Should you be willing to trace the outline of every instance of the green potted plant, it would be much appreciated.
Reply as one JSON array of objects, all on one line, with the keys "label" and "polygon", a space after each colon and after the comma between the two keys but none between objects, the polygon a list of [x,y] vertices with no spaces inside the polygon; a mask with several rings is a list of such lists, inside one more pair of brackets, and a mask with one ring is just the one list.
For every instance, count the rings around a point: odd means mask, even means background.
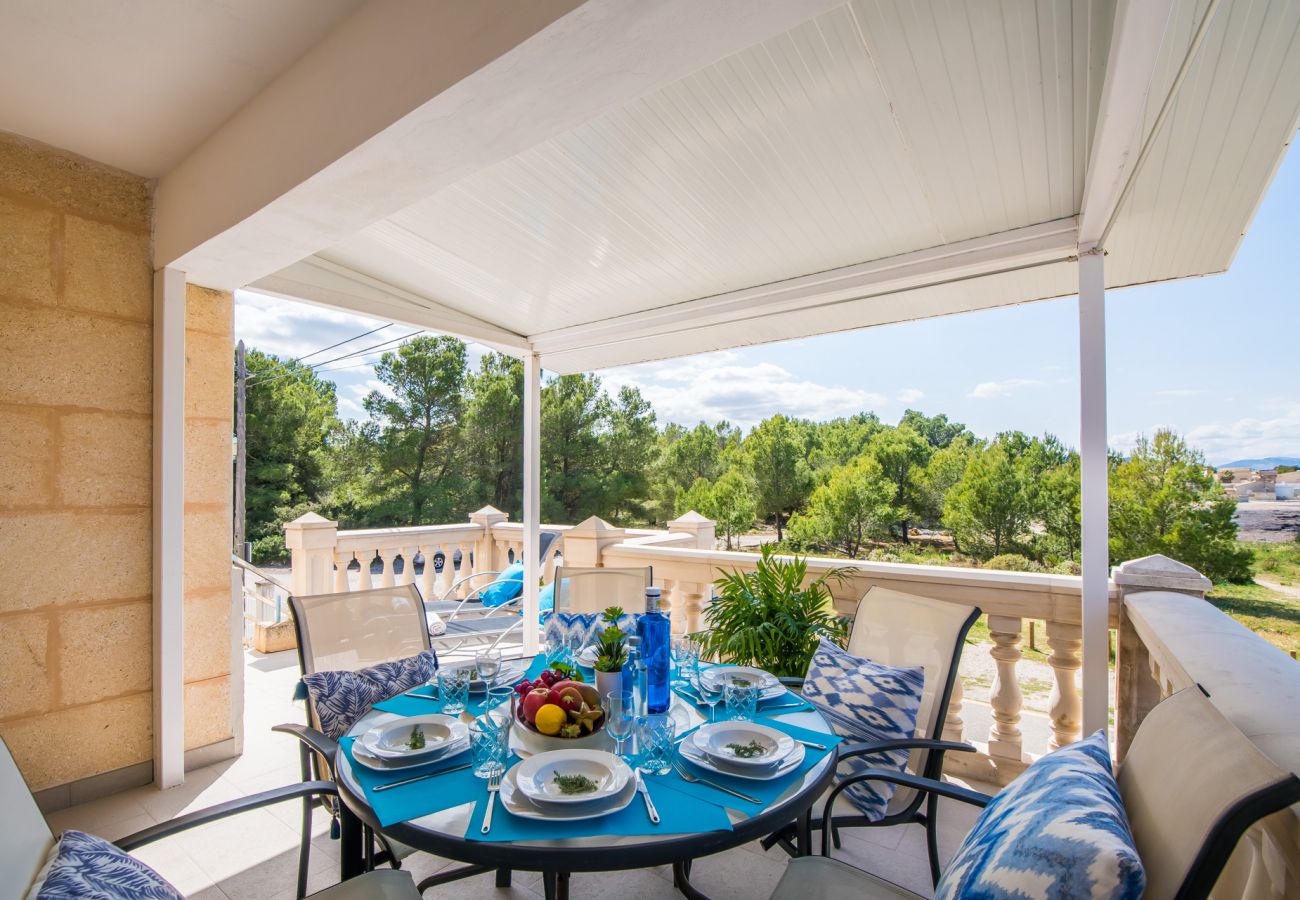
[{"label": "green potted plant", "polygon": [[622,668],[627,659],[626,636],[617,623],[624,613],[622,607],[609,607],[601,614],[604,627],[597,639],[597,657],[594,665],[597,690],[602,698],[613,692],[622,690]]},{"label": "green potted plant", "polygon": [[837,568],[809,582],[806,557],[781,558],[770,545],[763,547],[755,571],[724,573],[714,582],[715,594],[705,611],[706,629],[697,635],[704,655],[718,661],[758,667],[785,679],[803,679],[814,651],[823,636],[844,647],[849,633],[849,619],[836,613],[828,582],[842,580],[851,569]]}]

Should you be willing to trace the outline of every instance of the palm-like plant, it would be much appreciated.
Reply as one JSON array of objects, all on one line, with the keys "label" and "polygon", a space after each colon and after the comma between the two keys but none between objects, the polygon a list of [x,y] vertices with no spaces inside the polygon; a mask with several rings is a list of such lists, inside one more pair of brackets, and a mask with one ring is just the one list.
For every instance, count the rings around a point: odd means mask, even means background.
[{"label": "palm-like plant", "polygon": [[782,677],[803,678],[820,638],[825,637],[843,646],[848,639],[849,619],[835,614],[833,598],[826,582],[844,578],[850,569],[835,569],[806,584],[808,567],[805,557],[780,558],[770,546],[763,546],[755,571],[723,573],[714,583],[716,595],[705,611],[707,629],[698,635],[704,654],[720,661],[755,666]]}]

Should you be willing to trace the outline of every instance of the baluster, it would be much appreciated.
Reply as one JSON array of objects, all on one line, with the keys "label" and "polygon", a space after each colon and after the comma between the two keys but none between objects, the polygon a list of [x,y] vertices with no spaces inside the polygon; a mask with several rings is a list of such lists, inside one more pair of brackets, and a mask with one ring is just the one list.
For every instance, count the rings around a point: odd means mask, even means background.
[{"label": "baluster", "polygon": [[[682,614],[679,602],[678,583],[672,579],[660,579],[661,595],[661,608],[670,618],[674,632],[678,629],[678,622]],[[644,610],[638,608],[633,612],[640,612]]]},{"label": "baluster", "polygon": [[422,544],[419,550],[424,559],[424,567],[420,577],[420,590],[426,600],[432,600],[441,599],[441,594],[436,592],[435,578],[436,574],[433,557],[437,547],[426,544]]},{"label": "baluster", "polygon": [[511,563],[508,557],[509,549],[509,542],[503,538],[497,538],[495,541],[495,563],[486,571],[503,571]]},{"label": "baluster", "polygon": [[333,591],[336,593],[347,592],[349,589],[349,585],[347,568],[352,556],[351,554],[344,554],[336,552],[334,560],[335,567],[334,572],[334,580]]},{"label": "baluster", "polygon": [[1022,758],[1022,735],[1018,726],[1022,708],[1022,695],[1016,673],[1017,663],[1021,657],[1022,621],[1020,617],[997,616],[989,615],[988,620],[990,634],[995,646],[990,653],[996,663],[996,673],[990,695],[993,722],[990,735],[989,750],[991,755],[1020,762]]},{"label": "baluster", "polygon": [[403,571],[401,577],[400,584],[404,585],[413,584],[416,580],[414,561],[417,550],[414,546],[401,548],[401,554],[403,561]]},{"label": "baluster", "polygon": [[[453,583],[469,576],[472,570],[470,555],[474,548],[475,544],[457,543],[452,550],[459,550],[461,554],[461,563],[459,569],[453,569],[452,575]],[[462,584],[455,589],[455,599],[463,599],[469,591],[473,589],[474,583]]]},{"label": "baluster", "polygon": [[942,730],[943,740],[958,742],[964,741],[964,721],[961,716],[964,689],[961,677],[959,673],[954,681],[949,704]]},{"label": "baluster", "polygon": [[1048,621],[1046,625],[1047,640],[1052,652],[1047,661],[1053,670],[1054,680],[1049,702],[1049,712],[1053,734],[1049,747],[1054,750],[1080,739],[1082,723],[1082,701],[1077,682],[1077,673],[1081,667],[1080,653],[1082,645],[1081,626]]},{"label": "baluster", "polygon": [[704,598],[703,585],[696,583],[680,583],[679,588],[679,596],[682,615],[673,619],[674,631],[678,633],[692,633],[700,630],[700,621]]},{"label": "baluster", "polygon": [[392,549],[380,548],[377,553],[381,561],[380,587],[394,587],[393,559],[394,553]]},{"label": "baluster", "polygon": [[436,590],[439,597],[444,596],[449,590],[455,579],[454,572],[454,549],[451,545],[440,544],[435,553],[439,551],[443,554],[443,564],[440,572],[436,573]]},{"label": "baluster", "polygon": [[551,583],[554,579],[554,574],[556,566],[556,544],[553,543],[551,548],[548,551],[542,567],[542,574],[544,583]]},{"label": "baluster", "polygon": [[358,556],[359,565],[360,567],[358,585],[358,590],[367,590],[373,588],[373,582],[371,568],[373,561],[374,552],[365,552]]}]

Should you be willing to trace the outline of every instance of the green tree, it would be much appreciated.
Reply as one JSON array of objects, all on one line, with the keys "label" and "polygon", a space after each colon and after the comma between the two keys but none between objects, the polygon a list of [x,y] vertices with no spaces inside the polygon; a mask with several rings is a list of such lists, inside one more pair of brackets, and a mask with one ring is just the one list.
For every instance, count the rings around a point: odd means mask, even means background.
[{"label": "green tree", "polygon": [[859,413],[849,417],[834,419],[817,426],[818,445],[813,456],[814,469],[825,472],[828,478],[830,468],[849,464],[863,454],[872,439],[883,427],[875,413]]},{"label": "green tree", "polygon": [[489,503],[518,520],[522,513],[522,415],[523,369],[521,360],[499,353],[488,353],[480,361],[479,370],[468,379],[469,398],[466,415],[467,462],[474,474],[476,503]]},{"label": "green tree", "polygon": [[1027,531],[1032,520],[1033,502],[1025,481],[1025,470],[1014,456],[1015,438],[1000,434],[989,446],[972,454],[962,477],[950,491],[945,503],[944,522],[961,548],[986,558],[1014,550]]},{"label": "green tree", "polygon": [[456,507],[460,473],[458,449],[466,378],[465,344],[460,340],[444,336],[419,336],[404,343],[397,351],[384,353],[374,372],[384,389],[371,391],[363,405],[376,424],[376,454],[382,479],[394,487],[392,498],[396,508],[391,512],[406,524],[423,524],[427,516],[434,521],[445,521]]},{"label": "green tree", "polygon": [[1159,430],[1152,439],[1141,438],[1128,458],[1113,462],[1110,477],[1110,556],[1112,563],[1155,553],[1165,554],[1195,568],[1214,580],[1250,581],[1250,552],[1236,545],[1235,503],[1217,485],[1202,456],[1171,430]]},{"label": "green tree", "polygon": [[749,460],[755,486],[758,511],[763,516],[771,515],[775,517],[778,541],[783,539],[784,518],[803,504],[812,488],[812,475],[806,459],[806,445],[803,432],[791,419],[779,414],[762,421],[745,439],[743,445]]},{"label": "green tree", "polygon": [[609,397],[601,390],[600,379],[590,373],[557,377],[542,387],[541,440],[543,479],[543,513],[549,521],[576,522],[605,511],[603,494],[605,441],[603,432],[607,429],[610,410]]},{"label": "green tree", "polygon": [[725,421],[712,426],[701,421],[695,428],[689,430],[673,423],[666,427],[660,439],[659,456],[653,467],[651,492],[657,504],[658,513],[656,519],[662,523],[674,515],[678,506],[677,495],[691,487],[699,478],[711,483],[721,476],[724,467],[722,457],[724,449],[739,443],[738,431]]},{"label": "green tree", "polygon": [[693,510],[714,521],[717,529],[723,536],[728,550],[733,549],[733,542],[736,537],[749,531],[755,521],[756,511],[756,502],[752,486],[740,466],[732,466],[712,485],[703,478],[698,478],[690,488],[678,495],[676,515],[681,516]]},{"label": "green tree", "polygon": [[814,490],[805,513],[796,515],[790,522],[790,532],[793,539],[805,546],[833,548],[854,559],[858,556],[869,538],[885,534],[898,517],[892,502],[893,488],[884,478],[878,462],[872,456],[861,456],[853,463],[833,469],[828,481]]},{"label": "green tree", "polygon": [[947,498],[952,488],[962,477],[972,454],[979,446],[970,435],[962,435],[944,447],[935,451],[917,477],[914,497],[915,511],[920,520],[929,525],[936,525],[942,522]]},{"label": "green tree", "polygon": [[609,424],[606,442],[606,478],[603,491],[605,510],[617,523],[629,517],[643,518],[645,514],[644,501],[649,493],[649,470],[657,448],[657,432],[655,426],[655,414],[650,404],[635,387],[623,386],[609,408]]},{"label": "green tree", "polygon": [[1046,471],[1039,483],[1037,508],[1051,550],[1069,560],[1077,560],[1081,545],[1081,526],[1080,461],[1077,453],[1071,453],[1063,463]]},{"label": "green tree", "polygon": [[916,410],[907,409],[900,421],[900,427],[908,427],[923,437],[931,447],[937,450],[946,448],[959,438],[974,439],[972,433],[961,423],[950,421],[945,413],[929,417]]},{"label": "green tree", "polygon": [[334,384],[317,376],[310,367],[250,349],[245,356],[249,373],[246,418],[246,493],[247,539],[254,543],[257,560],[284,557],[283,525],[292,511],[320,501],[327,487],[323,472],[330,433],[339,427]]},{"label": "green tree", "polygon": [[882,430],[870,443],[869,452],[878,463],[884,476],[893,486],[892,502],[897,513],[902,541],[910,544],[909,532],[910,520],[916,515],[919,505],[919,478],[932,452],[929,443],[910,427],[900,426],[896,428]]}]

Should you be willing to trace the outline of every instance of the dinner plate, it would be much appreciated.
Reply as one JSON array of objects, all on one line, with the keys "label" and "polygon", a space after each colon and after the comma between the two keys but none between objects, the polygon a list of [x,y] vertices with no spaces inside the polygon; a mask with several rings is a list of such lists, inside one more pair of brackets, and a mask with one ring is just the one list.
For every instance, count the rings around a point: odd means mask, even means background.
[{"label": "dinner plate", "polygon": [[584,668],[593,668],[599,655],[599,651],[595,644],[582,649],[576,656],[576,660],[579,665]]},{"label": "dinner plate", "polygon": [[753,768],[737,767],[713,760],[703,748],[696,741],[698,731],[679,744],[679,748],[681,757],[696,766],[711,772],[749,780],[764,781],[781,777],[797,769],[805,757],[805,748],[796,742],[790,755],[773,767]]},{"label": "dinner plate", "polygon": [[503,664],[497,674],[490,680],[477,678],[471,679],[468,690],[472,694],[483,694],[491,687],[509,687],[519,681],[526,671],[527,666],[515,664],[511,665]]},{"label": "dinner plate", "polygon": [[465,739],[446,745],[441,753],[412,759],[385,759],[372,755],[359,737],[352,746],[352,757],[360,766],[377,771],[389,771],[413,768],[460,755],[469,749],[469,740],[467,736]]},{"label": "dinner plate", "polygon": [[[704,725],[699,730],[698,744],[713,761],[745,769],[757,769],[773,767],[788,757],[793,750],[795,742],[790,736],[776,729],[753,722],[732,721]],[[738,754],[737,747],[751,747],[756,751],[754,756],[743,756]]]},{"label": "dinner plate", "polygon": [[[609,799],[621,791],[632,776],[631,768],[614,754],[599,750],[559,749],[534,755],[521,763],[516,774],[516,782],[519,788],[530,801],[539,805],[568,805],[588,803]],[[596,790],[583,794],[564,794],[555,782],[556,776],[583,775],[596,784]]]},{"label": "dinner plate", "polygon": [[[457,718],[442,714],[427,714],[408,717],[373,728],[363,736],[365,749],[373,756],[391,760],[423,758],[439,754],[450,744],[466,737],[468,733],[466,725]],[[406,746],[409,737],[415,727],[420,727],[427,741],[424,748],[413,750]]]},{"label": "dinner plate", "polygon": [[620,792],[608,799],[597,803],[572,805],[534,804],[520,790],[515,776],[522,763],[518,763],[507,771],[502,779],[499,795],[502,806],[508,813],[525,818],[554,821],[577,821],[597,818],[618,812],[627,807],[636,796],[636,779],[630,779]]},{"label": "dinner plate", "polygon": [[776,676],[760,669],[744,666],[716,666],[703,671],[700,677],[711,687],[715,685],[724,685],[735,679],[744,679],[758,686],[764,695],[773,688],[783,688]]}]

